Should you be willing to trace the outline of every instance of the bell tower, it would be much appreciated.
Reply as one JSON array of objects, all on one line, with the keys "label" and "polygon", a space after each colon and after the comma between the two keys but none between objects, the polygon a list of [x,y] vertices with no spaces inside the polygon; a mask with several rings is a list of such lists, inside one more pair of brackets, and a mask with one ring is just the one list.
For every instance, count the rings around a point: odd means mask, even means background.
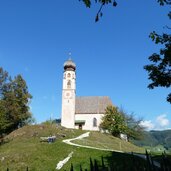
[{"label": "bell tower", "polygon": [[76,67],[75,63],[70,59],[68,59],[64,64],[63,82],[62,97],[62,108],[61,121],[61,125],[67,128],[75,128],[75,107],[76,89],[76,72],[75,74]]}]

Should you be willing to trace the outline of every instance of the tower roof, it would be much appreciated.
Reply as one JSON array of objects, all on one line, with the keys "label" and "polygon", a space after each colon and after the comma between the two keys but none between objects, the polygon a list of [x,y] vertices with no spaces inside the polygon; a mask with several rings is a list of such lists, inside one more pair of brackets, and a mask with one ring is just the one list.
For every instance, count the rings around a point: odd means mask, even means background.
[{"label": "tower roof", "polygon": [[64,66],[64,70],[74,70],[75,72],[76,68],[76,65],[70,57],[66,62],[65,60]]}]

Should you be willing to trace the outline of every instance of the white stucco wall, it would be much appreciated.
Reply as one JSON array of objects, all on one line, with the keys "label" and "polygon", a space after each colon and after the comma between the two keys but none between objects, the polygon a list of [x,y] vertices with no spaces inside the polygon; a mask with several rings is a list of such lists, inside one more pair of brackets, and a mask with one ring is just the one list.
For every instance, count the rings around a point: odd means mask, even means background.
[{"label": "white stucco wall", "polygon": [[[90,130],[99,131],[99,126],[101,122],[101,119],[104,114],[75,114],[75,120],[85,120],[85,125],[82,126],[82,129],[85,130]],[[93,127],[93,119],[96,118],[97,120],[97,127]],[[74,127],[77,129],[80,127],[77,125]]]},{"label": "white stucco wall", "polygon": [[67,98],[63,97],[62,102],[62,114],[61,121],[61,125],[67,128],[74,128],[75,126],[75,99],[74,97],[70,98]]},{"label": "white stucco wall", "polygon": [[[65,71],[63,74],[63,90],[67,90],[68,89],[67,84],[70,79],[71,82],[71,89],[74,89],[75,91],[76,87],[76,75],[75,71]],[[70,77],[67,76],[70,75]]]},{"label": "white stucco wall", "polygon": [[[65,71],[63,75],[63,82],[62,99],[62,106],[61,121],[61,125],[67,128],[75,128],[75,100],[76,96],[75,92],[76,86],[75,78],[76,80],[75,71]],[[70,81],[70,86],[68,86],[68,81]]]}]

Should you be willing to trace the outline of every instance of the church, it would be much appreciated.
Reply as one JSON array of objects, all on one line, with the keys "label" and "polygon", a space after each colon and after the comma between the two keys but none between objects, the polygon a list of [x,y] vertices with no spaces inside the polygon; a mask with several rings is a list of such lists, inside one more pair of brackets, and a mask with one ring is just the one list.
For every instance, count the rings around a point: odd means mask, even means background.
[{"label": "church", "polygon": [[76,64],[70,59],[68,59],[64,64],[63,80],[62,95],[62,106],[61,121],[61,125],[67,128],[88,130],[97,131],[99,130],[99,126],[102,118],[105,113],[105,109],[108,105],[112,105],[112,102],[108,96],[79,96],[81,97],[76,96]]}]

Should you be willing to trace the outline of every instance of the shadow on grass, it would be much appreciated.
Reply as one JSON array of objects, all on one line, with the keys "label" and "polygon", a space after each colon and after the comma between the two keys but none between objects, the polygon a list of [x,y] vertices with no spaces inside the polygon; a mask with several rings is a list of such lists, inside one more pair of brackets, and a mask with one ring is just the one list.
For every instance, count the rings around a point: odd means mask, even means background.
[{"label": "shadow on grass", "polygon": [[[157,161],[153,160],[156,159],[146,152],[146,155],[138,154],[130,153],[132,154],[124,153],[112,152],[111,155],[106,156],[101,158],[101,161],[98,161],[95,159],[90,158],[90,164],[89,168],[82,168],[80,165],[80,169],[75,169],[78,171],[78,170],[83,171],[81,170],[100,171],[171,171],[171,158],[165,154],[163,154],[159,157],[158,155],[158,159]],[[75,171],[73,165],[72,165],[70,170]]]},{"label": "shadow on grass", "polygon": [[[95,159],[90,158],[89,168],[83,168],[80,164],[79,168],[74,168],[74,163],[71,163],[70,169],[68,170],[73,171],[171,171],[171,156],[166,155],[166,153],[161,154],[163,155],[157,156],[152,156],[146,152],[147,153],[143,156],[142,154],[138,154],[130,153],[132,154],[125,153],[111,152],[111,154],[107,156],[103,157],[101,157],[101,161],[99,161]],[[26,169],[26,171],[31,171],[28,166]],[[155,165],[155,163],[156,162],[160,165]],[[8,169],[7,167],[7,171],[11,171]]]}]

